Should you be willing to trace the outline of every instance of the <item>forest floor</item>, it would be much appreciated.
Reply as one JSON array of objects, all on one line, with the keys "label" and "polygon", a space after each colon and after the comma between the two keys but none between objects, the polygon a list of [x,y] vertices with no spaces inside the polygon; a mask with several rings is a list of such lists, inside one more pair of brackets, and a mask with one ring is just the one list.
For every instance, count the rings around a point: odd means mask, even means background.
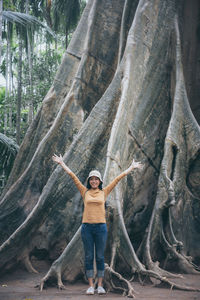
[{"label": "forest floor", "polygon": [[[38,269],[40,273],[34,274],[27,273],[25,270],[19,269],[0,277],[0,300],[87,300],[85,299],[94,300],[99,300],[99,296],[103,299],[111,299],[124,300],[126,298],[119,294],[113,293],[109,293],[100,296],[96,294],[92,296],[85,295],[87,285],[81,281],[72,284],[66,283],[67,290],[59,290],[55,287],[49,287],[41,292],[36,286],[40,283],[41,278],[47,273],[47,267],[40,263]],[[143,286],[139,283],[133,281],[133,286],[136,293],[134,299],[147,300],[200,300],[200,292],[190,292],[177,290],[166,288],[155,287],[154,285],[145,285]],[[175,279],[176,282],[192,287],[200,288],[200,275],[184,275],[184,279]]]}]

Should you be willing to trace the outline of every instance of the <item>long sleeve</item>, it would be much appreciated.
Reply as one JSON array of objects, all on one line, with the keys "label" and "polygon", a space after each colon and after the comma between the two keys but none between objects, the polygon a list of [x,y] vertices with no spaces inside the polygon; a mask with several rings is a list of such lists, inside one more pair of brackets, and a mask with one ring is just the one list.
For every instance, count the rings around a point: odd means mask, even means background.
[{"label": "long sleeve", "polygon": [[68,173],[74,182],[76,186],[80,192],[82,197],[84,197],[85,193],[87,190],[87,189],[80,181],[76,175],[72,172],[71,172],[69,173]]},{"label": "long sleeve", "polygon": [[108,196],[108,195],[117,184],[121,179],[127,175],[125,172],[125,171],[123,172],[119,175],[109,184],[104,188],[103,188],[105,195],[105,197]]}]

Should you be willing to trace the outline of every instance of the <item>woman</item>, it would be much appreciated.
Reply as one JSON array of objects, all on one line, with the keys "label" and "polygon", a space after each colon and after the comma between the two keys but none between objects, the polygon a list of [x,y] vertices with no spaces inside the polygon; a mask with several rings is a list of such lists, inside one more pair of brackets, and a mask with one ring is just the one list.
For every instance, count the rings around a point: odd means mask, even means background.
[{"label": "woman", "polygon": [[138,162],[133,161],[130,167],[118,176],[108,185],[104,188],[102,188],[102,178],[100,172],[96,170],[90,171],[87,181],[87,188],[82,184],[76,176],[65,164],[61,155],[60,156],[54,155],[52,158],[53,160],[62,166],[66,173],[70,175],[81,194],[84,202],[84,210],[83,214],[82,223],[81,234],[84,247],[85,255],[85,263],[86,275],[88,279],[89,284],[89,288],[87,289],[86,294],[94,294],[94,286],[93,281],[94,273],[93,269],[94,251],[94,245],[95,247],[95,255],[97,268],[98,286],[97,290],[98,294],[105,294],[106,292],[102,286],[102,282],[104,274],[104,252],[106,243],[107,235],[107,231],[105,215],[105,202],[108,195],[116,185],[122,178],[128,174],[135,168],[142,168],[142,164]]}]

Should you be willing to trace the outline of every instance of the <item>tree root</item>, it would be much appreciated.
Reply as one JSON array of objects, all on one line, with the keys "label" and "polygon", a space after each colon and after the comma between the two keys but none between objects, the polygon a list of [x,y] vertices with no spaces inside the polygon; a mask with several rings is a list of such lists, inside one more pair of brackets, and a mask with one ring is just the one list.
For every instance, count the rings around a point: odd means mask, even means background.
[{"label": "tree root", "polygon": [[61,270],[56,270],[55,268],[51,267],[47,274],[43,277],[40,283],[39,287],[40,291],[42,291],[46,282],[51,278],[54,277],[56,277],[57,281],[57,285],[59,290],[65,290],[67,289],[65,285],[63,284],[61,276]]},{"label": "tree root", "polygon": [[163,269],[159,267],[159,262],[157,261],[158,262],[154,262],[152,261],[150,265],[152,266],[149,269],[158,274],[162,277],[173,278],[182,278],[184,277],[180,274],[178,274],[172,273]]},{"label": "tree root", "polygon": [[104,276],[105,280],[105,284],[107,291],[111,291],[118,292],[116,293],[122,292],[124,296],[126,296],[130,298],[135,298],[134,294],[136,293],[133,288],[130,281],[127,280],[121,275],[106,264],[105,265],[105,274]]},{"label": "tree root", "polygon": [[187,291],[200,292],[200,289],[196,288],[194,288],[184,285],[180,285],[170,281],[167,279],[163,277],[163,279],[162,279],[160,284],[154,286],[159,287],[168,287],[172,289],[174,288],[174,289]]},{"label": "tree root", "polygon": [[[136,293],[132,285],[130,280],[125,279],[122,275],[115,271],[109,266],[106,263],[105,268],[105,284],[107,291],[111,291],[119,293],[120,292],[125,296],[132,298],[135,298]],[[160,283],[159,284],[155,284],[155,287],[168,287],[172,289],[176,289],[180,290],[191,291],[200,292],[200,289],[178,284],[169,280],[165,277],[162,277],[158,274],[153,271],[149,270],[142,270],[137,272],[140,279],[140,282],[143,286],[145,282],[141,280],[141,276],[147,278],[151,281],[152,283],[151,278],[153,278],[160,281]]]},{"label": "tree root", "polygon": [[183,258],[187,260],[190,264],[197,272],[197,273],[194,273],[197,274],[198,273],[199,275],[200,273],[200,267],[199,267],[195,264],[193,263],[192,258],[191,256],[187,256],[183,253],[179,253],[183,256]]},{"label": "tree root", "polygon": [[20,258],[19,259],[19,260],[21,263],[29,273],[33,273],[38,274],[38,272],[33,266],[31,262],[29,254],[29,250],[27,249],[25,249]]},{"label": "tree root", "polygon": [[[167,253],[176,260],[178,261],[178,265],[181,270],[185,273],[195,274],[199,274],[199,271],[195,269],[194,265],[191,262],[191,258],[184,255],[183,255],[177,251],[177,247],[181,246],[181,248],[183,247],[182,243],[172,244],[171,246],[167,240],[163,229],[161,233],[165,248]],[[182,250],[181,251],[182,253]]]},{"label": "tree root", "polygon": [[[178,274],[174,274],[166,271],[160,268],[157,261],[156,263],[152,261],[150,251],[150,232],[148,233],[147,240],[145,245],[146,263],[150,270],[147,270],[143,264],[139,260],[133,248],[128,235],[126,229],[122,215],[120,201],[119,202],[120,196],[119,184],[115,189],[115,201],[117,208],[117,215],[115,212],[114,216],[118,218],[112,223],[116,225],[111,229],[119,239],[120,237],[120,243],[116,241],[113,241],[113,249],[111,259],[112,267],[106,266],[105,277],[108,290],[111,290],[117,292],[121,291],[123,294],[133,298],[134,296],[134,290],[129,280],[126,279],[121,275],[115,271],[113,269],[116,262],[116,254],[121,253],[123,259],[132,270],[132,274],[137,274],[141,282],[141,278],[144,277],[149,279],[154,278],[160,281],[162,285],[181,290],[194,291],[200,291],[199,289],[188,287],[184,285],[183,286],[169,280],[167,277],[182,278],[182,276]],[[152,224],[154,217],[153,213],[149,229],[152,229]],[[120,246],[120,251],[118,252],[116,245]],[[161,231],[164,232],[161,227]],[[144,284],[144,281],[141,283]],[[163,225],[161,221],[162,227]]]},{"label": "tree root", "polygon": [[24,265],[26,269],[29,273],[33,273],[38,274],[38,272],[33,266],[28,255],[27,255],[24,260],[23,263],[24,261]]},{"label": "tree root", "polygon": [[80,272],[84,273],[83,272],[82,268],[83,263],[82,259],[83,255],[83,249],[81,241],[81,234],[80,236],[81,226],[77,231],[74,236],[70,242],[66,247],[63,252],[58,259],[54,261],[51,267],[47,273],[42,279],[40,283],[40,290],[42,291],[44,287],[45,282],[46,282],[51,278],[56,278],[57,280],[57,284],[59,289],[66,289],[66,288],[63,283],[61,276],[63,275],[64,280],[73,281]]}]

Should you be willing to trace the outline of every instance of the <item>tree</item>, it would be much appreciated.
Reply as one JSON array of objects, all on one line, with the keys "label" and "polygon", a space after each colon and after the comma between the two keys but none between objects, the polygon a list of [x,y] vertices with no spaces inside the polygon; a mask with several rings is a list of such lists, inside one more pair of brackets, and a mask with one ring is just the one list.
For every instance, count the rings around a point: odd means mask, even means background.
[{"label": "tree", "polygon": [[0,180],[1,184],[0,188],[2,189],[4,185],[4,180],[6,183],[6,180],[8,177],[12,168],[15,158],[19,149],[19,146],[11,139],[4,135],[0,133],[0,149],[1,153],[0,160]]},{"label": "tree", "polygon": [[58,0],[38,1],[39,0],[30,3],[35,16],[42,16],[46,21],[49,27],[53,29],[57,33],[63,33],[65,36],[65,44],[67,49],[70,38],[70,36],[74,30],[76,26],[82,12],[86,4],[85,0],[66,0],[62,1]]},{"label": "tree", "polygon": [[21,136],[21,113],[22,87],[22,60],[23,48],[23,44],[22,35],[23,29],[20,25],[19,30],[19,47],[18,56],[17,77],[17,89],[16,112],[17,110],[16,117],[16,140],[18,144],[20,144]]},{"label": "tree", "polygon": [[[33,39],[32,33],[31,32],[29,28],[29,31],[26,32],[27,36],[27,53],[29,69],[29,87],[30,91],[29,96],[30,97],[29,102],[29,111],[28,118],[29,124],[31,124],[34,116],[34,111],[33,94],[33,89],[32,68],[33,70],[32,61],[33,52],[32,54],[33,45],[33,42],[30,40]],[[29,2],[30,1],[26,0],[25,7],[26,14],[29,14]]]},{"label": "tree", "polygon": [[3,5],[3,0],[0,0],[0,65],[1,63],[1,55],[2,41],[2,19]]},{"label": "tree", "polygon": [[[29,105],[29,124],[32,120],[33,116],[33,93],[32,70],[32,55],[31,51],[32,45],[30,41],[33,41],[33,36],[37,30],[41,29],[41,28],[45,29],[47,33],[55,38],[55,35],[50,28],[40,21],[34,16],[28,15],[28,1],[21,1],[19,3],[15,3],[16,7],[14,8],[20,10],[20,12],[11,11],[11,9],[14,9],[12,1],[9,1],[4,4],[4,10],[0,11],[0,16],[4,23],[0,22],[1,29],[2,31],[2,24],[4,24],[4,29],[3,33],[7,40],[6,60],[5,64],[6,90],[5,96],[4,117],[4,133],[8,132],[12,136],[14,136],[13,128],[12,124],[13,120],[12,100],[17,99],[16,103],[17,108],[16,137],[17,143],[20,144],[21,140],[21,106],[23,94],[22,89],[22,73],[23,49],[26,48],[27,50],[27,58],[29,67],[28,71],[29,77],[29,84],[27,89],[29,92],[27,97]],[[13,88],[13,74],[16,70],[17,76],[17,96],[14,95],[15,91]],[[17,38],[18,40],[19,49],[17,59],[15,55],[17,46],[12,47],[13,38],[16,42]],[[12,60],[16,62],[18,59],[17,70],[12,65]],[[26,2],[26,10],[27,14],[23,13],[25,9],[25,2]],[[9,121],[8,118],[8,108],[9,110]]]},{"label": "tree", "polygon": [[77,24],[78,19],[80,15],[81,1],[79,0],[70,0],[72,1],[66,0],[54,0],[53,2],[52,0],[53,19],[52,24],[53,22],[53,27],[56,32],[59,30],[63,31],[65,35],[65,41],[66,47],[67,49],[70,30]]},{"label": "tree", "polygon": [[[188,63],[186,54],[190,51],[191,39],[193,50],[200,45],[194,29],[191,36],[186,29],[192,20],[194,28],[198,29],[198,0],[194,6],[183,0],[177,5],[176,1],[147,0],[133,1],[103,1],[89,1],[69,46],[54,81],[24,139],[19,152],[0,203],[0,236],[2,244],[0,248],[0,261],[1,271],[16,266],[17,261],[23,263],[29,271],[36,271],[31,263],[31,255],[37,255],[37,249],[44,250],[51,260],[57,258],[41,282],[41,287],[51,277],[57,277],[59,287],[63,287],[61,279],[73,281],[83,273],[83,251],[80,238],[80,229],[82,209],[82,199],[70,180],[60,167],[56,167],[51,161],[52,153],[62,153],[66,164],[75,172],[83,183],[90,169],[97,168],[104,174],[104,185],[128,166],[133,158],[142,162],[145,166],[142,172],[135,172],[119,183],[108,200],[107,214],[109,233],[106,255],[106,283],[108,288],[116,291],[123,290],[132,298],[135,291],[125,275],[138,275],[140,279],[153,277],[170,286],[191,290],[192,288],[175,284],[169,277],[179,276],[169,271],[199,273],[199,260],[200,236],[198,216],[200,211],[199,200],[200,145],[199,114],[198,108],[194,111],[196,120],[191,110],[188,99],[192,95],[198,95],[198,72],[188,87],[187,76]],[[186,8],[192,10],[195,16],[189,18],[185,13]],[[189,63],[198,62],[197,50]]]},{"label": "tree", "polygon": [[[34,16],[19,12],[12,11],[8,10],[4,10],[0,13],[2,14],[1,17],[3,22],[2,23],[1,25],[0,23],[1,27],[4,21],[5,22],[7,22],[7,24],[15,24],[16,26],[19,25],[29,29],[34,30],[39,27],[43,27],[49,34],[55,37],[55,36],[51,29],[35,17]],[[23,5],[23,3],[20,4]],[[2,31],[2,28],[1,29]]]}]

